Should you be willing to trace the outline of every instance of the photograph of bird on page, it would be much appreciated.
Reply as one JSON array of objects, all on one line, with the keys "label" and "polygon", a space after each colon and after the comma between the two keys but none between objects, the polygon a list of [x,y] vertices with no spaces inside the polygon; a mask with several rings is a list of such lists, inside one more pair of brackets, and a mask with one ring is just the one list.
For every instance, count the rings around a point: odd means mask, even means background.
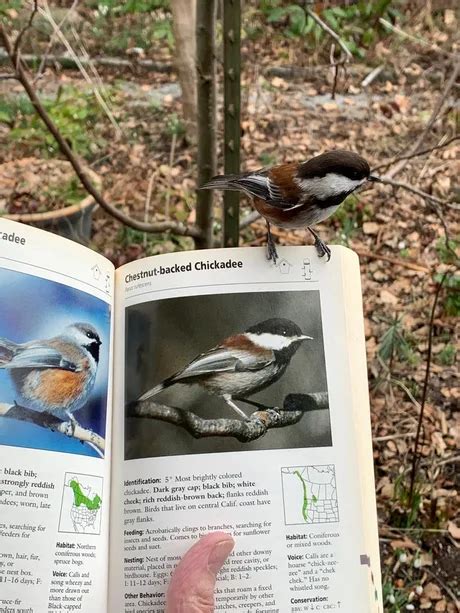
[{"label": "photograph of bird on page", "polygon": [[[103,449],[77,436],[82,432],[97,435],[96,441],[104,440],[106,426],[110,330],[110,308],[108,304],[86,293],[62,284],[30,275],[0,268],[0,286],[2,290],[0,298],[0,444],[99,457],[103,456]],[[64,432],[58,430],[61,425],[65,426]]]},{"label": "photograph of bird on page", "polygon": [[[221,295],[203,295],[152,301],[127,308],[125,334],[125,459],[214,452],[328,446],[332,445],[331,436],[319,290],[305,291],[237,293]],[[242,440],[232,434],[232,426],[238,430],[242,424],[254,422],[254,413],[258,411],[293,413],[314,398],[321,398],[321,403],[312,402],[295,423],[266,429],[263,435],[250,440]],[[216,424],[213,435],[195,436],[186,423],[189,415],[197,415],[200,422]],[[222,434],[218,424],[227,424],[231,431]]]}]

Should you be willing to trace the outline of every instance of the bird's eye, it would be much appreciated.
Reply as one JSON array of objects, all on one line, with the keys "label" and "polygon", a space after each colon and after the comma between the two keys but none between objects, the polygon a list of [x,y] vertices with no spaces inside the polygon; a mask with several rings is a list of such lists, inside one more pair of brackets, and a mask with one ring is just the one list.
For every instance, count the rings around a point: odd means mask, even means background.
[{"label": "bird's eye", "polygon": [[88,331],[86,334],[87,337],[89,338],[93,338],[93,337],[92,333]]}]

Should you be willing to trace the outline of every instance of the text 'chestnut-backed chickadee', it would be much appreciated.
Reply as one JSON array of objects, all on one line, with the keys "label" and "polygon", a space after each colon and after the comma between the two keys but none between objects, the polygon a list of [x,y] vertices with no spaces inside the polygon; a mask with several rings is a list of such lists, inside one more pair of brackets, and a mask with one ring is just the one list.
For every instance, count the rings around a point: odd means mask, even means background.
[{"label": "text 'chestnut-backed chickadee'", "polygon": [[301,343],[312,338],[303,334],[298,325],[288,319],[272,318],[250,327],[243,333],[229,336],[217,346],[198,356],[182,369],[142,395],[138,400],[143,401],[155,396],[165,389],[177,384],[197,384],[213,395],[221,396],[232,409],[241,417],[247,418],[246,414],[235,404],[234,399],[261,407],[258,403],[246,400],[248,397],[271,385],[282,376]]},{"label": "text 'chestnut-backed chickadee'", "polygon": [[330,249],[311,227],[329,217],[348,196],[368,181],[379,181],[378,177],[372,176],[369,165],[365,159],[353,152],[342,150],[337,150],[324,153],[302,163],[288,163],[275,166],[271,168],[235,175],[216,176],[202,186],[202,189],[213,189],[242,191],[250,196],[257,211],[265,218],[267,225],[267,237],[268,259],[276,263],[277,257],[276,247],[270,231],[270,223],[286,229],[308,228],[315,240],[315,245],[319,257],[326,255],[329,261],[331,253]]}]

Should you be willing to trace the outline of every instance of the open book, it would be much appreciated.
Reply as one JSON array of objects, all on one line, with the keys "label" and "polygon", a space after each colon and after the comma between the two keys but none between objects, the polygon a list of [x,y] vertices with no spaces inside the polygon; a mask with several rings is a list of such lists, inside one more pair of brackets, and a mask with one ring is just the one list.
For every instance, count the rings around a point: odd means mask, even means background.
[{"label": "open book", "polygon": [[348,249],[333,246],[331,262],[319,260],[313,247],[280,247],[277,266],[267,262],[264,248],[247,248],[175,253],[136,261],[115,270],[109,261],[87,248],[45,232],[0,219],[0,612],[163,613],[165,593],[174,564],[199,536],[219,529],[233,534],[237,545],[218,578],[215,611],[277,612],[332,611],[359,613],[382,611],[372,453],[359,267],[356,255]]}]

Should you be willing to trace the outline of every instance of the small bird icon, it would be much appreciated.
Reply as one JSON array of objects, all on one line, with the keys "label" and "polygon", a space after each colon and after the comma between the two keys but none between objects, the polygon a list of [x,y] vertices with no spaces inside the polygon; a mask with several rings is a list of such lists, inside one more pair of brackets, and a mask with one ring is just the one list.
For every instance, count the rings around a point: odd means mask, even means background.
[{"label": "small bird icon", "polygon": [[62,419],[68,418],[75,423],[73,413],[85,405],[94,386],[98,366],[101,341],[96,329],[88,323],[75,323],[66,327],[61,335],[49,339],[32,341],[22,345],[0,337],[0,368],[8,371],[24,406],[39,412],[46,412]]},{"label": "small bird icon", "polygon": [[177,384],[198,384],[209,393],[222,397],[229,406],[241,417],[247,419],[247,415],[235,404],[234,399],[260,407],[261,405],[246,398],[276,382],[284,373],[292,358],[303,341],[312,339],[312,337],[304,335],[296,324],[288,319],[272,318],[248,328],[245,332],[227,337],[217,346],[198,356],[182,369],[142,395],[138,400],[143,401],[155,396],[165,389]]},{"label": "small bird icon", "polygon": [[288,230],[307,227],[315,240],[315,246],[319,257],[326,255],[329,262],[331,250],[311,227],[329,217],[348,196],[368,181],[379,181],[378,177],[372,176],[369,165],[366,160],[354,152],[342,150],[334,150],[317,156],[301,163],[287,163],[238,175],[224,175],[214,177],[200,188],[242,191],[252,198],[255,209],[265,218],[267,226],[267,237],[268,259],[275,263],[278,257],[274,240],[270,231],[270,223]]}]

